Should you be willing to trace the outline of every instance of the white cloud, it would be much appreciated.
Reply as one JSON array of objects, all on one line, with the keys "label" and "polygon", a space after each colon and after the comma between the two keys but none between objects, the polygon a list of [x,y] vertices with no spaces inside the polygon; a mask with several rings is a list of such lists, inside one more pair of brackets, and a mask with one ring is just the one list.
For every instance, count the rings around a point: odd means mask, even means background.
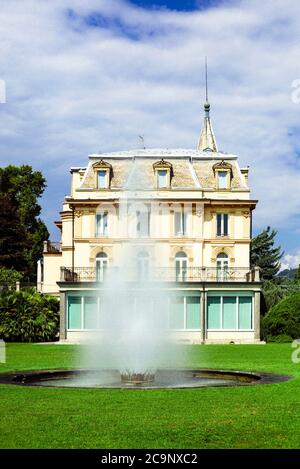
[{"label": "white cloud", "polygon": [[281,262],[281,268],[280,270],[290,269],[297,268],[300,264],[300,250],[293,254],[294,255],[290,254],[284,256]]},{"label": "white cloud", "polygon": [[[139,147],[138,135],[142,133],[148,147],[195,147],[202,122],[203,80],[203,57],[209,55],[209,91],[212,108],[212,120],[219,147],[223,150],[239,154],[242,165],[249,164],[253,197],[260,199],[254,220],[257,227],[272,225],[279,229],[294,225],[296,216],[300,214],[300,195],[299,124],[300,106],[291,101],[292,81],[300,77],[299,52],[300,18],[298,0],[243,1],[208,10],[187,13],[143,10],[120,0],[51,0],[12,0],[1,3],[0,26],[2,73],[0,79],[6,80],[7,104],[0,104],[0,156],[2,164],[27,162],[43,170],[48,180],[48,187],[44,199],[44,215],[49,223],[54,210],[60,211],[61,197],[69,191],[68,166],[85,164],[87,154],[99,150],[106,151]],[[98,13],[105,19],[103,28],[88,27],[83,18]]]}]

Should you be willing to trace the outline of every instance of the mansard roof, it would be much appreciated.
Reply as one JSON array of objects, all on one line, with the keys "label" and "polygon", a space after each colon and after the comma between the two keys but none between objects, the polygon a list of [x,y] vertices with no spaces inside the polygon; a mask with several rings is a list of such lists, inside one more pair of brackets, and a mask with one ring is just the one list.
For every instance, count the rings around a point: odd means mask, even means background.
[{"label": "mansard roof", "polygon": [[231,165],[232,177],[231,188],[237,190],[247,190],[248,188],[244,177],[239,168],[236,155],[219,152],[214,152],[184,149],[142,149],[126,151],[96,154],[89,155],[89,163],[87,167],[79,189],[87,190],[94,188],[95,174],[95,166],[101,165],[101,161],[108,165],[111,165],[112,173],[110,188],[112,190],[123,190],[129,188],[136,190],[153,190],[156,186],[156,176],[153,168],[161,163],[168,164],[172,167],[171,189],[178,190],[215,189],[215,179],[214,170],[215,165],[226,164]]}]

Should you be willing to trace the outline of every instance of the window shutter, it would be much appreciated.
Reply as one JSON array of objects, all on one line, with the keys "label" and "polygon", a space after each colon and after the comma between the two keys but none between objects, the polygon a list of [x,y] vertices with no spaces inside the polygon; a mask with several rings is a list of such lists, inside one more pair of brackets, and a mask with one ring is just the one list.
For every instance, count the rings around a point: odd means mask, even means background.
[{"label": "window shutter", "polygon": [[217,217],[217,236],[221,236],[222,234],[222,214],[219,214],[218,212]]},{"label": "window shutter", "polygon": [[228,214],[223,214],[223,234],[224,236],[228,236]]}]

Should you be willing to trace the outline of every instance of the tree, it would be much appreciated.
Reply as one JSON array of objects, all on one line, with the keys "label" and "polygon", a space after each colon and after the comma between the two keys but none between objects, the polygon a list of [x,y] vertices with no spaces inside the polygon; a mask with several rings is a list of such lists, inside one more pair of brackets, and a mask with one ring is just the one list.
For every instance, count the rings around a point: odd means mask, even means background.
[{"label": "tree", "polygon": [[29,249],[29,245],[25,230],[23,226],[20,222],[20,218],[17,209],[8,196],[0,193],[0,266],[10,269],[15,267],[17,271],[22,271],[26,270],[25,262],[26,263],[24,254],[27,249]]},{"label": "tree", "polygon": [[262,321],[263,331],[264,335],[268,341],[292,341],[292,340],[300,337],[300,290],[284,298],[271,308]]},{"label": "tree", "polygon": [[300,263],[298,267],[298,268],[295,273],[294,279],[296,283],[300,283]]},{"label": "tree", "polygon": [[275,239],[276,233],[277,235],[277,231],[268,227],[264,230],[262,232],[252,239],[251,246],[251,265],[260,267],[261,271],[261,278],[263,281],[268,280],[272,280],[276,275],[279,271],[280,267],[280,260],[283,255],[283,253],[280,246],[274,248]]},{"label": "tree", "polygon": [[[0,194],[8,196],[12,204],[18,212],[20,226],[25,230],[26,248],[24,245],[23,255],[22,270],[27,278],[31,280],[35,280],[36,274],[36,262],[42,256],[43,248],[43,241],[49,239],[49,234],[46,226],[39,216],[41,212],[41,207],[38,202],[38,198],[42,195],[46,186],[46,181],[40,171],[33,171],[32,167],[27,165],[20,166],[20,167],[10,165],[0,169]],[[20,266],[17,262],[10,266],[20,271]]]}]

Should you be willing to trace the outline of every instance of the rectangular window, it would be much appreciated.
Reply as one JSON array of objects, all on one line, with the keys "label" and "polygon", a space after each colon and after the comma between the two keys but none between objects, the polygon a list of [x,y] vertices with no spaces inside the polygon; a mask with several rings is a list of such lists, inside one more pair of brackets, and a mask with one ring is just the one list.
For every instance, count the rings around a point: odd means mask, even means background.
[{"label": "rectangular window", "polygon": [[252,329],[252,297],[248,296],[250,297],[239,297],[239,329]]},{"label": "rectangular window", "polygon": [[187,233],[187,213],[185,213],[183,209],[181,211],[177,211],[174,213],[175,219],[175,236],[185,236]]},{"label": "rectangular window", "polygon": [[227,189],[227,171],[218,171],[218,188],[221,189]]},{"label": "rectangular window", "polygon": [[158,182],[158,188],[166,188],[167,186],[167,170],[158,170],[157,174]]},{"label": "rectangular window", "polygon": [[96,236],[107,236],[108,234],[108,212],[107,211],[100,213],[96,214]]},{"label": "rectangular window", "polygon": [[224,296],[223,299],[223,329],[237,329],[237,301],[236,296]]},{"label": "rectangular window", "polygon": [[103,170],[101,170],[97,172],[97,184],[98,188],[103,189],[103,188],[107,188],[106,178],[107,174],[107,171]]},{"label": "rectangular window", "polygon": [[95,297],[84,297],[84,328],[87,329],[96,329],[97,327],[97,317],[98,311],[97,298]]},{"label": "rectangular window", "polygon": [[200,329],[200,297],[191,297],[187,296],[186,299],[186,329]]},{"label": "rectangular window", "polygon": [[81,329],[82,327],[81,314],[81,297],[74,297],[70,296],[69,298],[68,296],[68,329]]},{"label": "rectangular window", "polygon": [[217,216],[217,236],[228,236],[228,214],[220,213],[218,213]]},{"label": "rectangular window", "polygon": [[144,211],[138,211],[136,212],[137,226],[136,232],[138,237],[146,237],[150,235],[150,210],[146,210]]},{"label": "rectangular window", "polygon": [[178,297],[176,298],[172,298],[170,302],[170,318],[169,325],[170,329],[184,329],[184,298],[182,297]]},{"label": "rectangular window", "polygon": [[208,325],[208,329],[220,329],[221,327],[221,297],[208,297],[207,302],[207,314],[208,316],[207,321]]}]

